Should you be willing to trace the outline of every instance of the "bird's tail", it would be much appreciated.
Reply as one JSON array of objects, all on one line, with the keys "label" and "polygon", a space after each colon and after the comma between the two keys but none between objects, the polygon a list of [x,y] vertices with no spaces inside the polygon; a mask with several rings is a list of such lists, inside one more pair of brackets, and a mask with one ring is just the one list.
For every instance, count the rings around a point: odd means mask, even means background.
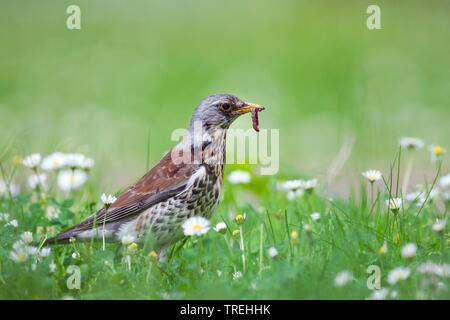
[{"label": "bird's tail", "polygon": [[58,234],[54,237],[49,238],[44,240],[42,246],[60,244],[68,243],[72,237],[74,237],[76,234],[75,228],[72,227]]}]

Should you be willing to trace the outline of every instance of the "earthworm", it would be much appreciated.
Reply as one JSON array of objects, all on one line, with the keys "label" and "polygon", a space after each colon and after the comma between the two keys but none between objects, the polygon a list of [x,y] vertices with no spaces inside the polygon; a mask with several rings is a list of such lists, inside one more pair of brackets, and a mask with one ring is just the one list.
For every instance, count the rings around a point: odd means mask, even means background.
[{"label": "earthworm", "polygon": [[259,108],[252,108],[254,107],[250,108],[251,112],[252,119],[253,125],[254,130],[258,132],[260,131],[258,127],[259,123],[258,114],[258,112],[263,111]]}]

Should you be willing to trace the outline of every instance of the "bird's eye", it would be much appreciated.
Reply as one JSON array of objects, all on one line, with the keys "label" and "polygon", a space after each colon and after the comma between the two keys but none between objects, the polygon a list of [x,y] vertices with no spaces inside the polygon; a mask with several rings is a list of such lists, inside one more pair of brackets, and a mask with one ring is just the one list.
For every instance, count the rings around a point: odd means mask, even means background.
[{"label": "bird's eye", "polygon": [[227,112],[231,110],[231,105],[228,103],[222,103],[220,107],[222,110]]}]

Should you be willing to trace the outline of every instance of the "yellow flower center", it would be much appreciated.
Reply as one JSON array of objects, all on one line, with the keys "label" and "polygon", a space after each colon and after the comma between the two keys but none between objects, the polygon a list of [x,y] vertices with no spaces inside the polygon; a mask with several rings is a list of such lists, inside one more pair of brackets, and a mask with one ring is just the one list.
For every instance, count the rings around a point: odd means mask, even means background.
[{"label": "yellow flower center", "polygon": [[157,253],[155,251],[151,251],[149,254],[149,256],[156,258],[157,257]]},{"label": "yellow flower center", "polygon": [[193,229],[196,230],[200,230],[202,227],[199,225],[197,224],[193,226]]},{"label": "yellow flower center", "polygon": [[237,236],[240,232],[239,230],[234,230],[232,233],[233,236]]},{"label": "yellow flower center", "polygon": [[243,215],[239,214],[235,217],[235,221],[237,224],[241,224],[245,221],[245,217]]},{"label": "yellow flower center", "polygon": [[401,274],[397,274],[397,279],[400,280],[402,279],[402,275]]},{"label": "yellow flower center", "polygon": [[130,244],[129,247],[132,248],[136,248],[137,246],[138,245],[134,242]]},{"label": "yellow flower center", "polygon": [[59,164],[59,161],[55,159],[55,161],[54,159],[52,163],[55,167],[56,166]]},{"label": "yellow flower center", "polygon": [[438,146],[435,146],[434,152],[436,155],[440,155],[444,152],[443,151],[442,147]]},{"label": "yellow flower center", "polygon": [[18,261],[24,261],[25,259],[25,254],[21,253],[20,252],[17,256]]},{"label": "yellow flower center", "polygon": [[383,246],[379,249],[379,253],[382,254],[384,254],[386,251],[385,247]]},{"label": "yellow flower center", "polygon": [[24,157],[18,156],[14,156],[13,159],[13,163],[18,166],[22,164],[23,158]]},{"label": "yellow flower center", "polygon": [[298,232],[294,231],[291,232],[291,236],[294,240],[295,239],[298,237]]}]

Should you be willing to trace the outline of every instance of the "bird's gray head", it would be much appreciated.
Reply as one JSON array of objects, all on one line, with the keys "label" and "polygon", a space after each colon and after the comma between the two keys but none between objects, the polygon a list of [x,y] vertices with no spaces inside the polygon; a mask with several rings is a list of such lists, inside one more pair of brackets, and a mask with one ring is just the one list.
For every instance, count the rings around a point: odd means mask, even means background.
[{"label": "bird's gray head", "polygon": [[203,128],[207,129],[216,129],[220,128],[227,129],[235,119],[236,119],[241,115],[250,112],[252,107],[261,110],[264,108],[256,104],[244,102],[235,96],[228,94],[215,94],[207,97],[198,105],[193,114],[190,125],[190,130],[194,127],[194,123],[201,123]]}]

